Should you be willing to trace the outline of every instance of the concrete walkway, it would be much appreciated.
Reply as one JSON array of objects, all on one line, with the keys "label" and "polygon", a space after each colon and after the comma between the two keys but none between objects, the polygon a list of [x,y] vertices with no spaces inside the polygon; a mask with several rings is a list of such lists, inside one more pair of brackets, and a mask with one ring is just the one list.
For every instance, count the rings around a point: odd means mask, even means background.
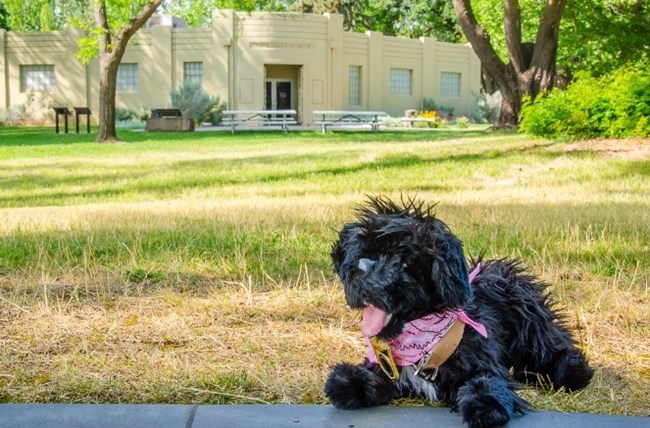
[{"label": "concrete walkway", "polygon": [[[40,404],[0,404],[0,428],[49,428],[116,427],[143,428],[147,427],[162,428],[232,428],[236,427],[253,428],[394,428],[421,428],[425,427],[446,428],[463,427],[460,418],[445,408],[419,407],[382,407],[352,411],[341,411],[329,406],[292,405],[133,405]],[[535,412],[514,420],[507,426],[519,428],[553,428],[557,427],[584,428],[650,428],[650,417],[632,417],[586,414],[567,414],[552,412]]]}]

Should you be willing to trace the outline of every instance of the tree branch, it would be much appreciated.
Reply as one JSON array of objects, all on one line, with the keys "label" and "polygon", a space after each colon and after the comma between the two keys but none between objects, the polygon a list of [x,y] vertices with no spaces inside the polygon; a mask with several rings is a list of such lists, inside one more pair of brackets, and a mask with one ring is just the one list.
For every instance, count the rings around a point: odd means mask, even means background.
[{"label": "tree branch", "polygon": [[153,14],[163,1],[161,0],[151,0],[140,12],[123,27],[119,30],[115,37],[115,46],[112,53],[115,59],[121,60],[129,40],[146,22]]},{"label": "tree branch", "polygon": [[504,25],[505,37],[510,61],[515,70],[518,74],[522,73],[528,66],[525,62],[522,50],[521,29],[521,11],[517,0],[504,0]]},{"label": "tree branch", "polygon": [[101,34],[99,36],[99,46],[100,52],[111,52],[111,37],[110,28],[108,24],[107,17],[105,0],[95,0],[94,5],[94,13],[95,23],[100,30],[101,30]]},{"label": "tree branch", "polygon": [[153,14],[163,1],[161,0],[151,0],[132,20],[119,31],[118,37],[130,39],[133,34],[146,23],[146,22]]},{"label": "tree branch", "polygon": [[[474,14],[469,0],[453,0],[454,9],[463,33],[470,43],[474,51],[479,58],[486,72],[493,78],[497,80],[502,79],[506,72],[506,66],[503,61],[499,58],[490,41],[487,33],[478,23]],[[505,84],[505,82],[500,83]]]},{"label": "tree branch", "polygon": [[535,48],[531,62],[531,68],[538,68],[547,69],[549,65],[555,63],[560,25],[562,17],[566,4],[566,0],[548,0],[538,29],[535,44]]}]

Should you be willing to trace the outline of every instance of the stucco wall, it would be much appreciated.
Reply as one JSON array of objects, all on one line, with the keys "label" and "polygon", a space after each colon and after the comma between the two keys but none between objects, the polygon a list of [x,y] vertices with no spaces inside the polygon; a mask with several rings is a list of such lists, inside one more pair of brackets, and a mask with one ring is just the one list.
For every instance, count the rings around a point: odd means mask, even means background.
[{"label": "stucco wall", "polygon": [[[424,97],[432,98],[439,105],[454,106],[457,115],[468,115],[474,104],[472,92],[478,93],[480,86],[480,64],[469,46],[438,42],[432,38],[410,39],[385,36],[379,32],[353,33],[344,31],[342,17],[338,15],[308,15],[288,13],[238,13],[227,10],[213,13],[213,26],[209,29],[175,29],[165,25],[140,30],[130,42],[122,62],[138,64],[138,87],[134,92],[118,91],[116,101],[118,106],[132,109],[170,107],[170,91],[182,84],[184,62],[203,62],[203,87],[209,94],[220,96],[231,109],[263,109],[265,104],[265,80],[285,78],[292,82],[292,107],[299,111],[300,120],[304,123],[312,123],[312,111],[325,109],[382,110],[393,116],[401,116],[406,109],[421,109]],[[23,33],[0,31],[0,107],[8,107],[26,103],[29,94],[20,91],[20,65],[54,65],[56,84],[54,91],[34,94],[59,105],[98,107],[98,60],[85,65],[73,56],[77,49],[76,41],[83,36],[77,29],[64,32]],[[410,94],[393,94],[390,90],[390,68],[412,69],[412,89]],[[461,73],[460,97],[444,98],[440,96],[440,76],[442,72]],[[349,69],[351,65],[361,67],[361,104],[349,106]]]}]

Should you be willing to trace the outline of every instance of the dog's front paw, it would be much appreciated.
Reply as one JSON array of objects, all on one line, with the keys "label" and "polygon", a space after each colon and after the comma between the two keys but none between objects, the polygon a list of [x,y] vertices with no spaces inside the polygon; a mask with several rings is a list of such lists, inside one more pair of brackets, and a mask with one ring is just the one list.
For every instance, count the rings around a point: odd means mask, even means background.
[{"label": "dog's front paw", "polygon": [[501,426],[507,424],[515,413],[525,413],[528,409],[528,404],[514,392],[506,380],[488,376],[479,376],[472,379],[459,389],[457,400],[457,409],[462,416],[465,423],[471,428],[483,428]]},{"label": "dog's front paw", "polygon": [[369,407],[381,405],[387,403],[391,397],[391,389],[389,381],[385,378],[375,373],[366,367],[362,366],[347,364],[337,364],[333,369],[325,385],[325,393],[335,407],[341,409],[354,409],[364,407]]}]

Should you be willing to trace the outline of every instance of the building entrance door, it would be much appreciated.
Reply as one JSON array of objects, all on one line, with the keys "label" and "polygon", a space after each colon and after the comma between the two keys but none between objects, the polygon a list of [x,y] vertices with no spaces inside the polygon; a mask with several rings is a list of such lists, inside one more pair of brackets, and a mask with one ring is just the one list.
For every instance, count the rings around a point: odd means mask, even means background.
[{"label": "building entrance door", "polygon": [[266,79],[265,90],[265,110],[275,110],[292,109],[292,82],[288,80],[274,79]]}]

